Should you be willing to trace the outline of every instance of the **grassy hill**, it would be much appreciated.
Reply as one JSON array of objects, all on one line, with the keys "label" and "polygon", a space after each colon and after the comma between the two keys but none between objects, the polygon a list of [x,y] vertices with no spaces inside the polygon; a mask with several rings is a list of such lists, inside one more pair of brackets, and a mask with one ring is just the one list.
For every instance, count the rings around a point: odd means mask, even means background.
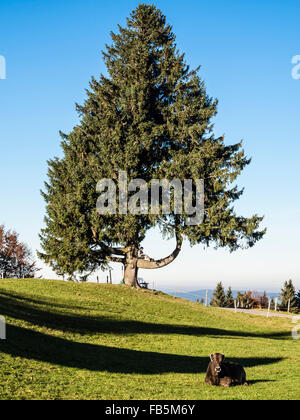
[{"label": "grassy hill", "polygon": [[[300,399],[300,340],[293,340],[291,336],[293,325],[289,319],[266,318],[223,311],[215,308],[207,308],[192,302],[159,293],[133,290],[121,285],[78,284],[47,280],[0,280],[0,314],[7,318],[7,340],[0,340],[0,399]],[[251,386],[230,388],[208,387],[204,382],[206,368],[211,352],[221,352],[226,354],[228,360],[243,363]]]}]

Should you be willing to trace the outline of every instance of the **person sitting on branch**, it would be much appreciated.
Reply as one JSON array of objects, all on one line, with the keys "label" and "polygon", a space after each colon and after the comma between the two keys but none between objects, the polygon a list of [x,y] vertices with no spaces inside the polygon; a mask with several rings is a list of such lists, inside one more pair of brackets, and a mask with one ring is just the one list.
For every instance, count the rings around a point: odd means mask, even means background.
[{"label": "person sitting on branch", "polygon": [[138,254],[138,258],[149,261],[151,261],[150,257],[149,256],[144,254],[144,248],[142,247],[140,247]]}]

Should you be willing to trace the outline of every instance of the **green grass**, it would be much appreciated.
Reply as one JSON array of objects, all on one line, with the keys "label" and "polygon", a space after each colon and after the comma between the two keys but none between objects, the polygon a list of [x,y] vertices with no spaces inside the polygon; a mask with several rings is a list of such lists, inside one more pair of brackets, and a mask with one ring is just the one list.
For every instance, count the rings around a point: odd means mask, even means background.
[{"label": "green grass", "polygon": [[[291,336],[293,325],[290,319],[272,318],[229,312],[214,308],[206,308],[201,305],[159,293],[133,290],[121,285],[78,284],[47,280],[0,280],[0,315],[5,316],[7,323],[7,340],[0,340],[0,399],[7,399],[213,399],[300,399],[300,340],[293,340]],[[250,383],[249,387],[222,388],[206,386],[203,381],[211,352],[221,352],[226,354],[228,360],[239,362],[244,365]]]}]

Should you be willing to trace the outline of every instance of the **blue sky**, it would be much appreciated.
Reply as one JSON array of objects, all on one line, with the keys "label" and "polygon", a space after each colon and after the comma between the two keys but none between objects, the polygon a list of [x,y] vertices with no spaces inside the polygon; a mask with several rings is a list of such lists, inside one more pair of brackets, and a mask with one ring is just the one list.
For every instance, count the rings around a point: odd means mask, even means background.
[{"label": "blue sky", "polygon": [[[286,279],[292,278],[296,286],[300,289],[299,243],[300,233],[299,163],[300,149],[299,119],[300,103],[300,81],[292,78],[292,57],[300,54],[299,23],[300,4],[298,0],[276,1],[236,1],[162,0],[153,2],[166,16],[177,37],[178,48],[186,54],[186,61],[193,67],[201,66],[201,75],[206,84],[208,94],[219,99],[218,115],[215,120],[215,135],[225,134],[226,143],[232,143],[244,138],[244,148],[253,161],[239,179],[240,185],[245,187],[244,195],[237,205],[237,210],[247,217],[255,213],[264,215],[269,234],[255,248],[230,254],[223,250],[205,250],[200,246],[192,248],[185,244],[183,252],[172,265],[157,271],[144,271],[139,274],[151,283],[154,278],[156,288],[175,288],[186,290],[214,287],[218,280],[239,289],[278,290]],[[138,1],[76,0],[0,0],[0,55],[5,57],[7,66],[7,79],[0,81],[0,144],[1,148],[0,175],[0,222],[18,231],[22,239],[34,250],[39,248],[38,234],[42,226],[45,210],[40,191],[46,178],[47,159],[61,155],[59,131],[69,132],[78,121],[74,103],[83,103],[90,78],[105,72],[101,52],[110,41],[110,30],[117,31],[117,24],[125,25],[126,18],[137,5]],[[172,242],[164,242],[154,230],[143,244],[147,253],[154,257],[162,257],[174,248]],[[120,278],[120,269],[116,266],[113,275],[116,280]],[[42,274],[47,277],[56,277],[45,267]],[[104,280],[106,274],[100,273],[100,279]]]}]

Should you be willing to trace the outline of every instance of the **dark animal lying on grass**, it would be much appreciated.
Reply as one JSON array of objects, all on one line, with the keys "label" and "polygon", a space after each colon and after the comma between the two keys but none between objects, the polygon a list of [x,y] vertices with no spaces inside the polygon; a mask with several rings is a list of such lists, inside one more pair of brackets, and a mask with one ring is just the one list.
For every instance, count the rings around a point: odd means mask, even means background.
[{"label": "dark animal lying on grass", "polygon": [[228,387],[236,385],[249,385],[246,381],[246,374],[244,369],[241,365],[231,362],[224,362],[225,355],[219,353],[215,353],[210,355],[210,362],[207,369],[206,376],[205,380],[206,384],[218,386]]}]

